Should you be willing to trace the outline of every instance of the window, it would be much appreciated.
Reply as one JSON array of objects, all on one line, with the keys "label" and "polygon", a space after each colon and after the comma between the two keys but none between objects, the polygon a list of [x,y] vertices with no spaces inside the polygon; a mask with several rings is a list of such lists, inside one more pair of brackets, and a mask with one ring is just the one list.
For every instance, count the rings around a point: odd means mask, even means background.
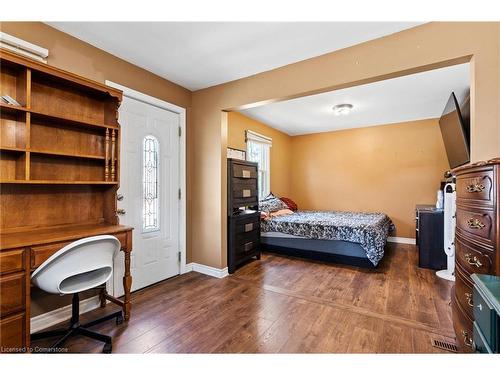
[{"label": "window", "polygon": [[247,153],[247,160],[259,163],[258,164],[258,188],[259,198],[262,199],[270,193],[270,148],[272,145],[272,139],[254,132],[248,130],[246,131]]},{"label": "window", "polygon": [[158,141],[154,136],[148,135],[143,140],[143,232],[149,232],[159,230],[159,180],[158,175],[159,153],[159,145]]}]

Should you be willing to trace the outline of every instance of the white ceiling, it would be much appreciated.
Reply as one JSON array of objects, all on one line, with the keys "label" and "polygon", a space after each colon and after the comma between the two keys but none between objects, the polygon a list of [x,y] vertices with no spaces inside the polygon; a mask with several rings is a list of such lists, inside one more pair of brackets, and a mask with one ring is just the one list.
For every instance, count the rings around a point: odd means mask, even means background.
[{"label": "white ceiling", "polygon": [[[267,124],[290,135],[297,135],[355,128],[432,118],[440,117],[452,91],[456,94],[458,102],[462,102],[469,90],[469,63],[454,66],[377,82],[325,93],[265,105],[241,111],[245,115]],[[332,109],[333,105],[348,103],[355,106],[350,114],[345,116],[334,116]]]},{"label": "white ceiling", "polygon": [[394,33],[421,24],[417,22],[236,22],[49,22],[48,24],[60,30],[191,90],[196,90],[245,77]]}]

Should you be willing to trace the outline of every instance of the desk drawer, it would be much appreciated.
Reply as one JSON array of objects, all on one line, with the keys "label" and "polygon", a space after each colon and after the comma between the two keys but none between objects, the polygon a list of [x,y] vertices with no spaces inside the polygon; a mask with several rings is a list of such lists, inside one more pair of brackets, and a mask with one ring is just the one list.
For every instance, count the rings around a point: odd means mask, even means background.
[{"label": "desk drawer", "polygon": [[[31,268],[34,269],[38,267],[46,260],[60,249],[75,241],[68,241],[66,242],[59,242],[45,245],[33,246],[31,249]],[[121,249],[125,249],[127,246],[127,233],[121,233],[113,234],[121,243]]]},{"label": "desk drawer", "polygon": [[7,315],[25,309],[25,290],[26,280],[24,271],[14,274],[0,276],[0,316],[3,317]]},{"label": "desk drawer", "polygon": [[470,205],[470,204],[479,205],[486,205],[490,206],[493,205],[493,185],[494,173],[492,167],[487,167],[482,170],[469,173],[457,177],[456,186],[457,202]]},{"label": "desk drawer", "polygon": [[10,273],[13,272],[20,271],[24,270],[24,249],[18,249],[2,252],[0,252],[0,274]]},{"label": "desk drawer", "polygon": [[45,245],[33,246],[31,249],[31,268],[33,269],[39,267],[42,263],[59,250],[70,243],[71,242],[61,242]]},{"label": "desk drawer", "polygon": [[25,330],[25,313],[21,313],[16,315],[0,320],[0,347],[7,348],[21,348],[25,346],[24,334]]}]

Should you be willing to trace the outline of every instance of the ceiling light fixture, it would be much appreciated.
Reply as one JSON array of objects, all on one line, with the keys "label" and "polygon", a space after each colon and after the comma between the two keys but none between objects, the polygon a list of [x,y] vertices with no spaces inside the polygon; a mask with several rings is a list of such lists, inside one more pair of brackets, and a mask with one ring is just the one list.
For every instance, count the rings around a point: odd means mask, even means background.
[{"label": "ceiling light fixture", "polygon": [[336,105],[332,108],[335,115],[339,116],[340,115],[348,115],[351,111],[353,109],[353,105],[351,104],[339,104],[337,105]]}]

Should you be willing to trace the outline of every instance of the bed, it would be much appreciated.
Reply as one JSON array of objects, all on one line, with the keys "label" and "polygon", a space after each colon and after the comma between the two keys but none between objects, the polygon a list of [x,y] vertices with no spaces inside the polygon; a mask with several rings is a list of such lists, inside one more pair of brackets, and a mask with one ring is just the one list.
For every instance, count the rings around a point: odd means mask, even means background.
[{"label": "bed", "polygon": [[261,241],[263,249],[271,252],[325,261],[329,261],[370,268],[376,268],[384,255],[384,250],[389,232],[392,227],[392,222],[385,213],[369,213],[334,211],[297,211],[292,214],[274,217],[261,222]]}]

